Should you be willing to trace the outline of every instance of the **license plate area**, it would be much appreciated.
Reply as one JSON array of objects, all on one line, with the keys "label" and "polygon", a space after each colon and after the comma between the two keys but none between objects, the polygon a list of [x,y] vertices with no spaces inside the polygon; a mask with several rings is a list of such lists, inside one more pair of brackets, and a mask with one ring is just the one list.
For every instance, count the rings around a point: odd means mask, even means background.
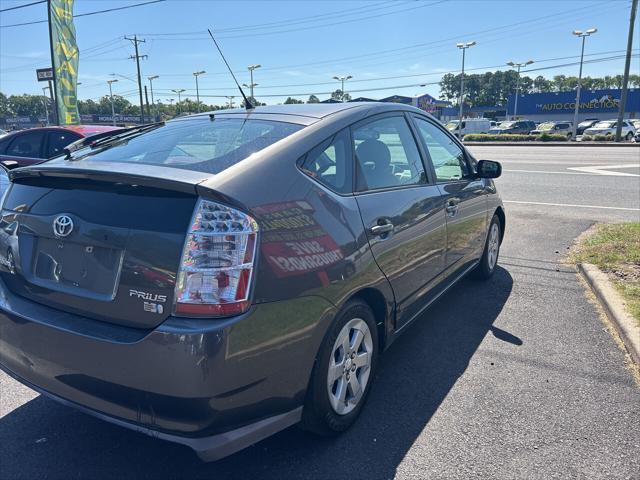
[{"label": "license plate area", "polygon": [[84,294],[90,297],[111,300],[115,297],[119,275],[121,270],[123,255],[123,250],[40,237],[36,243],[32,274],[34,283],[53,290],[80,295]]}]

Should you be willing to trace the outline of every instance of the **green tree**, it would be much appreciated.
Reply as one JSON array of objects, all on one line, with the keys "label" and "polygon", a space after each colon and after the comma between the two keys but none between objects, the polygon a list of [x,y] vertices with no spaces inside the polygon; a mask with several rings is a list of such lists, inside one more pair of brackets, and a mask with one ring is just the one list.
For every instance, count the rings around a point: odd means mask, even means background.
[{"label": "green tree", "polygon": [[553,82],[549,80],[542,76],[537,76],[533,81],[533,85],[534,91],[539,93],[546,92],[551,92],[553,88]]},{"label": "green tree", "polygon": [[296,99],[291,97],[289,97],[285,100],[284,104],[302,104],[305,103],[301,100]]},{"label": "green tree", "polygon": [[320,103],[320,102],[319,98],[315,95],[311,94],[313,95],[310,95],[307,101],[308,104]]},{"label": "green tree", "polygon": [[8,99],[8,109],[13,115],[20,116],[35,116],[44,115],[44,107],[43,100],[48,97],[34,95],[25,94],[21,95],[11,95]]},{"label": "green tree", "polygon": [[9,101],[6,95],[0,92],[0,117],[4,117],[11,116],[12,114],[10,107]]},{"label": "green tree", "polygon": [[[262,103],[253,97],[249,96],[248,99],[254,107],[267,105],[265,104],[267,103]],[[246,108],[244,100],[242,100],[241,105],[242,108]]]},{"label": "green tree", "polygon": [[351,96],[347,93],[342,91],[341,89],[338,89],[331,93],[331,98],[335,100],[342,101],[346,101],[344,102],[351,100]]}]

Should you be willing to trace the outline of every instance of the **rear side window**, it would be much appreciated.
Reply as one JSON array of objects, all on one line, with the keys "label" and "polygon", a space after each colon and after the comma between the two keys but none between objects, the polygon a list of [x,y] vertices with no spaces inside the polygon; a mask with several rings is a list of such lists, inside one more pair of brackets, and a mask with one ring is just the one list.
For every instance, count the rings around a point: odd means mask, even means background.
[{"label": "rear side window", "polygon": [[55,156],[61,154],[63,149],[71,143],[75,141],[81,137],[77,134],[66,131],[55,131],[48,133],[48,143],[46,155],[46,158],[50,158]]},{"label": "rear side window", "polygon": [[303,157],[301,164],[301,168],[305,173],[330,189],[343,194],[347,194],[352,192],[353,180],[353,166],[349,132],[346,129],[341,131],[313,149],[308,154]]},{"label": "rear side window", "polygon": [[379,119],[354,128],[353,133],[357,171],[357,191],[422,184],[426,183],[426,175],[415,140],[405,119],[401,116],[394,116]]},{"label": "rear side window", "polygon": [[74,158],[79,159],[165,166],[216,174],[292,134],[301,129],[303,125],[268,120],[240,118],[220,118],[198,117],[193,119],[171,122],[142,134],[117,141],[107,148],[85,149],[78,151]]},{"label": "rear side window", "polygon": [[40,131],[34,131],[18,135],[13,139],[6,152],[6,156],[39,158],[41,154],[41,148],[44,137],[44,132]]}]

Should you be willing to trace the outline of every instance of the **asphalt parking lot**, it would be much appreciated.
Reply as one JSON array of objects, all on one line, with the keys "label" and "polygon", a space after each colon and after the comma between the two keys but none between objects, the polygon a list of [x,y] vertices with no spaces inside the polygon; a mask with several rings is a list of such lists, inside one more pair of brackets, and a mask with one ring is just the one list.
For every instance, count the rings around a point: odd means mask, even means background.
[{"label": "asphalt parking lot", "polygon": [[490,282],[463,281],[442,298],[384,355],[368,405],[356,426],[338,439],[320,439],[292,428],[215,464],[202,464],[188,448],[159,441],[94,419],[38,395],[0,373],[0,477],[4,479],[137,478],[348,478],[352,479],[429,478],[638,478],[640,467],[640,388],[625,363],[625,356],[610,335],[573,270],[561,261],[575,238],[594,223],[640,219],[640,148],[473,146],[477,158],[503,161],[504,174],[497,182],[507,208],[507,233],[501,254],[501,267]]}]

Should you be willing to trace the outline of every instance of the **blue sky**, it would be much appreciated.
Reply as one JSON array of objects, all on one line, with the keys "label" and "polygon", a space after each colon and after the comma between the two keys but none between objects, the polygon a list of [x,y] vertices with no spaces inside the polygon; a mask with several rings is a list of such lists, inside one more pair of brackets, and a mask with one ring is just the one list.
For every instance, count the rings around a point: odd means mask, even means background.
[{"label": "blue sky", "polygon": [[[353,75],[345,88],[353,96],[380,98],[394,94],[439,94],[437,83],[443,72],[459,71],[461,55],[454,45],[458,42],[476,40],[478,44],[467,52],[466,71],[480,72],[500,68],[508,61],[535,60],[532,69],[577,62],[581,43],[570,31],[597,27],[599,31],[587,40],[587,60],[624,54],[631,0],[579,1],[555,0],[469,0],[269,1],[169,0],[159,3],[75,19],[80,52],[79,99],[98,98],[108,93],[107,81],[112,73],[120,75],[113,89],[136,103],[136,83],[123,77],[135,78],[135,63],[128,58],[134,47],[122,37],[137,34],[147,42],[140,49],[149,59],[141,61],[143,76],[160,75],[154,83],[155,97],[165,100],[176,97],[170,89],[187,89],[183,96],[195,98],[194,71],[204,70],[208,73],[200,77],[201,100],[222,105],[225,95],[239,95],[205,31],[212,27],[240,82],[250,83],[246,65],[260,63],[263,67],[255,71],[256,98],[271,104],[281,102],[290,94],[305,100],[311,92],[323,99],[340,85],[331,78],[336,75]],[[48,26],[44,23],[0,29],[0,90],[6,94],[41,93],[41,86],[35,79],[35,68],[49,66]],[[1,26],[46,19],[46,5],[38,5],[0,13]],[[75,0],[75,15],[140,3],[146,0]],[[622,74],[624,59],[585,64],[584,75],[596,76]],[[577,64],[532,72],[527,75],[577,75]],[[34,0],[0,0],[0,10],[28,3]],[[637,58],[631,68],[638,73]],[[636,25],[636,47],[639,33]]]}]

